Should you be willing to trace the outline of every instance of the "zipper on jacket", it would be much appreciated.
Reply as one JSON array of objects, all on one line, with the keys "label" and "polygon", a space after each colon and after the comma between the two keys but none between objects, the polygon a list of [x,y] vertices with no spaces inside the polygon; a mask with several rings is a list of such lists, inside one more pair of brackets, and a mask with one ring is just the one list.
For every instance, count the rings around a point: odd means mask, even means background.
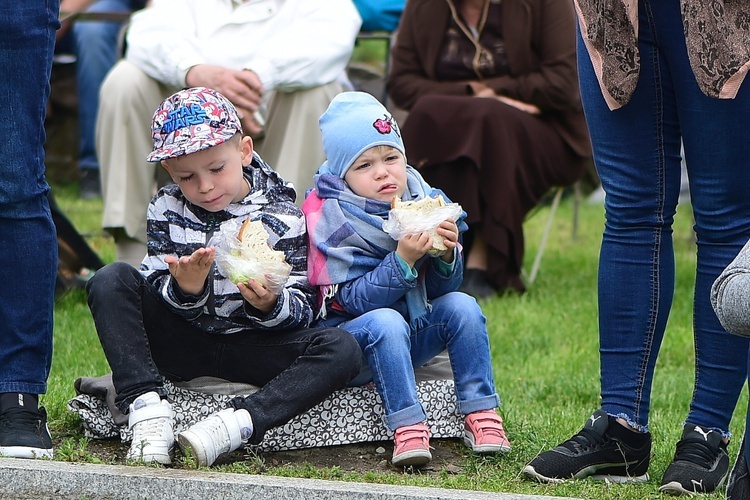
[{"label": "zipper on jacket", "polygon": [[[207,285],[209,288],[209,292],[206,307],[211,315],[215,316],[216,314],[214,296],[214,288],[213,286],[214,282],[215,262],[213,262],[209,271],[207,281]],[[204,242],[206,247],[213,236],[218,225],[214,215],[210,214],[208,218],[206,237]]]}]

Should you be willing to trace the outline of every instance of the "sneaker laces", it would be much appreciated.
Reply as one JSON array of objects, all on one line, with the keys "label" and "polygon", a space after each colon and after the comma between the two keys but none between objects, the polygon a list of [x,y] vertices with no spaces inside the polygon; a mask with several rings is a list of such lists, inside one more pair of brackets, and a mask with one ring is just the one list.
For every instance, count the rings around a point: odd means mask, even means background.
[{"label": "sneaker laces", "polygon": [[573,436],[568,440],[558,445],[577,453],[583,451],[583,452],[597,448],[606,443],[610,439],[604,434],[600,434],[588,428],[583,428],[579,433]]},{"label": "sneaker laces", "polygon": [[165,417],[157,417],[140,421],[134,426],[133,433],[133,442],[138,442],[142,441],[144,436],[156,436],[161,437],[163,434],[165,425],[169,424],[169,419]]},{"label": "sneaker laces", "polygon": [[694,463],[703,467],[709,469],[715,464],[720,452],[720,446],[715,449],[710,446],[707,442],[697,439],[686,438],[677,443],[674,461],[686,461]]}]

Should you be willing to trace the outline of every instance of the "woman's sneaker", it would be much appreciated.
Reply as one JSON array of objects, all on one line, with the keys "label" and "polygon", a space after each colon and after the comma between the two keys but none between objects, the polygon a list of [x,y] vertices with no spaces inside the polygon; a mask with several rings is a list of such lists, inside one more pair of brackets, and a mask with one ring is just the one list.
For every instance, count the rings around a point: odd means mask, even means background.
[{"label": "woman's sneaker", "polygon": [[676,446],[676,450],[673,461],[665,471],[659,491],[668,494],[679,495],[683,494],[690,495],[697,493],[710,493],[720,487],[727,475],[729,466],[729,458],[727,452],[727,445],[723,440],[722,435],[716,431],[706,430],[699,426],[692,424],[687,424],[684,428],[682,437]]},{"label": "woman's sneaker", "polygon": [[126,460],[148,463],[158,463],[166,465],[171,464],[170,452],[174,443],[174,433],[173,428],[174,414],[168,401],[162,400],[156,392],[149,392],[138,397],[129,407],[129,426],[133,433],[131,446],[126,456]]},{"label": "woman's sneaker", "polygon": [[47,423],[47,415],[43,406],[36,409],[12,408],[0,413],[0,456],[18,458],[53,458],[53,446]]},{"label": "woman's sneaker", "polygon": [[472,413],[466,416],[464,426],[464,443],[473,451],[479,453],[494,453],[501,452],[505,453],[511,450],[510,444],[503,427],[503,422],[500,416],[493,410],[486,410]]},{"label": "woman's sneaker", "polygon": [[422,423],[412,425],[399,427],[394,431],[394,448],[392,460],[392,464],[396,467],[419,466],[427,464],[432,458],[429,445],[430,433],[428,427]]},{"label": "woman's sneaker", "polygon": [[220,411],[195,424],[178,435],[178,442],[185,455],[193,456],[199,466],[209,466],[213,464],[219,455],[233,451],[239,448],[253,435],[253,424],[249,412],[243,409],[237,410],[230,408]]},{"label": "woman's sneaker", "polygon": [[651,446],[651,435],[647,433],[640,433],[630,430],[616,422],[616,418],[608,416],[606,412],[600,409],[593,413],[580,432],[551,450],[538,455],[523,470],[524,475],[545,483],[558,483],[571,479],[581,479],[587,477],[621,483],[647,481]]}]

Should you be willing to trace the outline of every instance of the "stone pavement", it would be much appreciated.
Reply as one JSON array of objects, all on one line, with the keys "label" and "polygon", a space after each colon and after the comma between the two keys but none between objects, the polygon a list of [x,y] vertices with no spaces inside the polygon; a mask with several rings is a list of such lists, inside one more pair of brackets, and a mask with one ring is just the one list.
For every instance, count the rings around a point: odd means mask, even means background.
[{"label": "stone pavement", "polygon": [[[319,500],[418,500],[427,499],[460,500],[553,500],[553,497],[401,486],[265,476],[141,467],[66,463],[52,461],[0,458],[0,499],[154,499],[217,499],[242,498],[270,500],[282,499]],[[566,500],[555,496],[554,500]]]}]

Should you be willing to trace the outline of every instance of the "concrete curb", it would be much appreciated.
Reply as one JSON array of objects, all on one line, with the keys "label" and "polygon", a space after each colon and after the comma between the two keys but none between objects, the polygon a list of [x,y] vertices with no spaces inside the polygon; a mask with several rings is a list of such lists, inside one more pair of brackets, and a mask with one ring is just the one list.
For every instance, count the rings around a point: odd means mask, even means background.
[{"label": "concrete curb", "polygon": [[[309,500],[407,500],[431,499],[452,500],[550,500],[554,497],[429,488],[277,477],[128,466],[81,464],[36,460],[4,459],[0,460],[0,498],[29,499],[141,499],[148,498],[171,499],[209,498],[213,499],[244,498],[271,500],[291,498]],[[553,500],[565,500],[555,496]]]}]

